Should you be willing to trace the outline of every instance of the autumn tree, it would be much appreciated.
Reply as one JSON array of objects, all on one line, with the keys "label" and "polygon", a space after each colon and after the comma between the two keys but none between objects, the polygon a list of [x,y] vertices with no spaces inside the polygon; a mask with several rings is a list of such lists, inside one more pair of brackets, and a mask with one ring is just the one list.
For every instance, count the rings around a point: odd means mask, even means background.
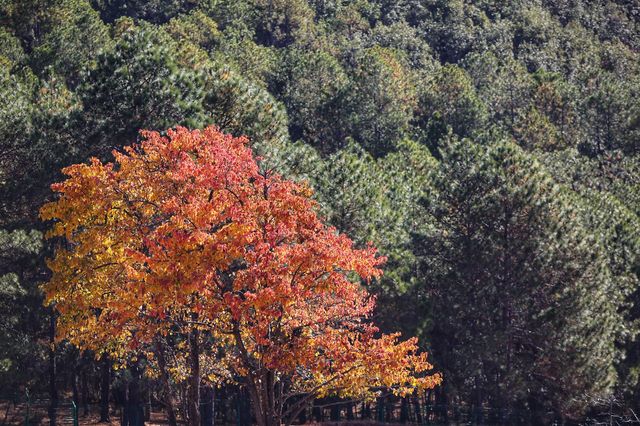
[{"label": "autumn tree", "polygon": [[[441,380],[440,374],[430,374],[426,354],[418,352],[415,338],[400,342],[398,334],[381,335],[369,320],[375,301],[360,284],[379,277],[383,260],[373,247],[355,248],[352,240],[319,220],[309,187],[291,182],[272,172],[261,169],[245,138],[235,138],[209,126],[204,130],[170,129],[165,137],[155,132],[142,132],[144,142],[114,153],[115,162],[104,164],[95,159],[63,169],[69,179],[52,187],[61,196],[41,209],[42,219],[55,221],[48,237],[60,239],[55,257],[48,262],[53,276],[45,286],[47,304],[54,304],[59,312],[58,338],[68,340],[83,349],[106,352],[121,363],[131,362],[131,354],[144,355],[161,375],[173,374],[189,383],[188,424],[199,425],[199,381],[238,382],[248,390],[258,425],[275,425],[291,421],[315,396],[332,394],[357,398],[372,397],[376,389],[385,388],[401,395],[436,386]],[[184,374],[163,368],[157,342],[168,337],[180,343]],[[216,365],[204,374],[203,367],[213,357]]]}]

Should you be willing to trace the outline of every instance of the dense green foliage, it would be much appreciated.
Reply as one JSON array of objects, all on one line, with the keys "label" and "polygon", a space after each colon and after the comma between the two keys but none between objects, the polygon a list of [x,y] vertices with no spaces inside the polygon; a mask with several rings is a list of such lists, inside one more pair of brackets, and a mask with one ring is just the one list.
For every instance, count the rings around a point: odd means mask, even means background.
[{"label": "dense green foliage", "polygon": [[371,240],[388,259],[384,278],[373,285],[380,304],[377,315],[385,328],[419,335],[446,381],[436,396],[440,402],[510,408],[511,421],[548,422],[555,418],[582,419],[605,401],[620,400],[625,407],[640,409],[640,348],[636,340],[640,303],[640,8],[630,0],[533,1],[389,0],[1,0],[0,7],[0,264],[0,389],[16,389],[20,383],[43,391],[48,317],[37,286],[48,276],[44,261],[50,249],[43,242],[36,210],[52,196],[49,187],[63,165],[109,155],[110,151],[135,141],[141,128],[162,130],[179,124],[199,128],[212,123],[233,134],[247,134],[268,167],[313,185],[324,216],[361,245]]}]

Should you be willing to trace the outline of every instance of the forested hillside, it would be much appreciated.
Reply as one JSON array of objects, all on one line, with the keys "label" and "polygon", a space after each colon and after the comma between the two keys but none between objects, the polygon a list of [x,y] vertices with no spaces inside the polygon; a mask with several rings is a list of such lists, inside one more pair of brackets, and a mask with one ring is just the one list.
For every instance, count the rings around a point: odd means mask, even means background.
[{"label": "forested hillside", "polygon": [[[544,424],[555,420],[580,421],[615,406],[623,413],[640,413],[640,119],[640,5],[634,0],[65,0],[0,0],[0,398],[10,398],[28,388],[35,394],[49,395],[52,361],[57,361],[57,389],[63,393],[80,373],[98,386],[101,364],[63,342],[50,354],[56,316],[43,303],[41,284],[51,276],[44,260],[53,256],[51,242],[42,237],[51,224],[38,219],[39,207],[55,198],[49,185],[62,179],[61,167],[95,158],[111,162],[113,150],[140,141],[139,129],[202,128],[212,124],[235,136],[246,135],[265,168],[312,187],[323,218],[364,248],[371,241],[387,259],[382,277],[369,284],[379,303],[373,316],[385,332],[401,330],[405,336],[416,336],[445,381],[432,395],[438,405],[498,407],[509,413],[508,423]],[[121,370],[113,380],[127,381]]]}]

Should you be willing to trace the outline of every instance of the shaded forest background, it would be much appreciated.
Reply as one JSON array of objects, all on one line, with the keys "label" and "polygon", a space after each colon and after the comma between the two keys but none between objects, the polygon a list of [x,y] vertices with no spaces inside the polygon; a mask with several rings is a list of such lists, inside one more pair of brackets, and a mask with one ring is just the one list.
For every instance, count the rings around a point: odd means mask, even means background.
[{"label": "shaded forest background", "polygon": [[[540,0],[536,1],[386,0],[0,0],[0,361],[0,388],[5,398],[25,390],[45,394],[49,387],[51,312],[43,306],[39,285],[49,277],[44,261],[52,252],[42,237],[47,225],[38,221],[38,208],[53,196],[48,185],[61,179],[60,167],[95,156],[109,161],[112,150],[137,141],[139,128],[163,130],[180,124],[194,129],[212,123],[235,135],[247,134],[267,167],[312,184],[325,218],[362,245],[371,240],[388,259],[383,278],[371,286],[379,301],[376,319],[385,331],[401,330],[407,336],[417,335],[446,382],[436,396],[441,403],[511,407],[534,424],[556,418],[579,420],[612,403],[640,412],[640,347],[637,340],[640,303],[640,5],[632,0]],[[99,383],[100,365],[64,343],[55,349],[59,388],[80,370]],[[112,377],[126,382],[126,371]]]}]

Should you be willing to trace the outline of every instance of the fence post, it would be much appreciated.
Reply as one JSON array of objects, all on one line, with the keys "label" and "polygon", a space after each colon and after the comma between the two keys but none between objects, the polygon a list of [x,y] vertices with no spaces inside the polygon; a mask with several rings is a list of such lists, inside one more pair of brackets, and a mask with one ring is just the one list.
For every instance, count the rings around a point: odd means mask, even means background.
[{"label": "fence post", "polygon": [[72,412],[73,422],[73,426],[79,426],[78,415],[78,409],[75,401],[72,401]]}]

